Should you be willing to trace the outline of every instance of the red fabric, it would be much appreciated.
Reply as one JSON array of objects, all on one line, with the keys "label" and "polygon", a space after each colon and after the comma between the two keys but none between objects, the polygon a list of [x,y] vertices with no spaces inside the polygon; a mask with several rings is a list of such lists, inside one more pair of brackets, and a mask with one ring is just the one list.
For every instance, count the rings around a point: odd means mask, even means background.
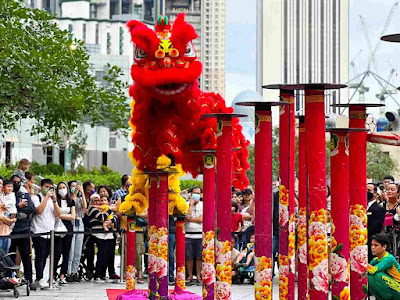
[{"label": "red fabric", "polygon": [[238,213],[232,214],[231,223],[231,228],[232,232],[237,232],[239,228],[239,227],[243,226],[243,217],[241,213],[237,212]]},{"label": "red fabric", "polygon": [[107,289],[106,292],[107,292],[107,296],[109,300],[116,300],[118,296],[128,291],[124,289]]}]

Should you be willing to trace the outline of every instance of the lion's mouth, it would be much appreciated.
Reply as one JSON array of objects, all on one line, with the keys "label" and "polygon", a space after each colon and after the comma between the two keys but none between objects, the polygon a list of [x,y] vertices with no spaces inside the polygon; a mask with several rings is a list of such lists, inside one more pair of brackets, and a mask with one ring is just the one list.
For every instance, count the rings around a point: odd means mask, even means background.
[{"label": "lion's mouth", "polygon": [[173,84],[161,85],[157,85],[154,90],[159,94],[168,96],[170,95],[174,95],[182,93],[185,90],[191,85],[187,83],[183,83],[185,84]]}]

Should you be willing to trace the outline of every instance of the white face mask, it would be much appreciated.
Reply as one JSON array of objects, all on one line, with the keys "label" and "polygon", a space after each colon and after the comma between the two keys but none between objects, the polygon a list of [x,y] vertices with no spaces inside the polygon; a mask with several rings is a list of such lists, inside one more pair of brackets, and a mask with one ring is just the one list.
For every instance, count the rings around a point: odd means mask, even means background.
[{"label": "white face mask", "polygon": [[59,188],[58,193],[61,197],[65,197],[67,194],[67,190],[65,187],[64,189],[60,189]]}]

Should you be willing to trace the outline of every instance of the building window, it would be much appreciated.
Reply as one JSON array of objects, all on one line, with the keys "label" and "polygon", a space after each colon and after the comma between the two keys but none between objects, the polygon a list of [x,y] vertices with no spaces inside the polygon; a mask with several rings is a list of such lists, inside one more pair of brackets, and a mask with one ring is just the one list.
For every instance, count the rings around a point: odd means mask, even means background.
[{"label": "building window", "polygon": [[107,54],[111,54],[111,35],[108,31],[107,36]]},{"label": "building window", "polygon": [[99,26],[97,23],[95,26],[95,44],[98,45],[99,43]]},{"label": "building window", "polygon": [[53,162],[53,149],[50,145],[50,147],[47,147],[46,156],[46,164],[49,164]]},{"label": "building window", "polygon": [[102,165],[107,166],[107,162],[108,154],[107,152],[102,152]]},{"label": "building window", "polygon": [[72,33],[73,29],[73,25],[71,24],[69,24],[68,27],[68,32],[71,33]]},{"label": "building window", "polygon": [[65,169],[65,151],[64,149],[60,149],[59,154],[59,164],[63,166]]},{"label": "building window", "polygon": [[12,150],[13,144],[12,142],[6,142],[5,149],[6,154],[5,155],[5,163],[7,167],[9,167],[11,163]]},{"label": "building window", "polygon": [[82,31],[82,38],[83,42],[86,42],[86,24],[83,24]]},{"label": "building window", "polygon": [[31,0],[31,6],[30,4],[31,8],[35,8],[35,0]]},{"label": "building window", "polygon": [[124,31],[122,27],[120,27],[119,40],[119,54],[122,55],[123,55],[123,35]]},{"label": "building window", "polygon": [[97,17],[97,6],[93,4],[91,4],[90,7],[90,18],[92,19],[96,19]]}]

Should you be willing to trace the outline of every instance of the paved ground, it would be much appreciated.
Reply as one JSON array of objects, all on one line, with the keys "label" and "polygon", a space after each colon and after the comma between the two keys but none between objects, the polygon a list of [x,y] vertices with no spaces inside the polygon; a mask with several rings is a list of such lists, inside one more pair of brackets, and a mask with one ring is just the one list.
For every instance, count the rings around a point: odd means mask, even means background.
[{"label": "paved ground", "polygon": [[[96,300],[107,299],[106,289],[125,289],[125,283],[115,283],[97,284],[90,282],[86,282],[84,283],[79,283],[71,284],[67,287],[60,288],[62,289],[50,291],[51,290],[32,291],[29,299],[36,300],[42,299],[73,300],[77,299]],[[232,300],[247,299],[254,299],[253,290],[253,286],[247,283],[240,285],[233,285],[232,290],[233,294]],[[8,293],[0,292],[0,299],[13,299],[12,291]],[[278,299],[278,282],[276,276],[274,279],[274,299]],[[196,286],[188,287],[188,290],[201,295],[201,287]],[[20,288],[20,299],[28,299],[26,296],[26,292],[24,288]],[[140,285],[141,284],[136,285],[138,289],[147,289],[147,283]]]}]

